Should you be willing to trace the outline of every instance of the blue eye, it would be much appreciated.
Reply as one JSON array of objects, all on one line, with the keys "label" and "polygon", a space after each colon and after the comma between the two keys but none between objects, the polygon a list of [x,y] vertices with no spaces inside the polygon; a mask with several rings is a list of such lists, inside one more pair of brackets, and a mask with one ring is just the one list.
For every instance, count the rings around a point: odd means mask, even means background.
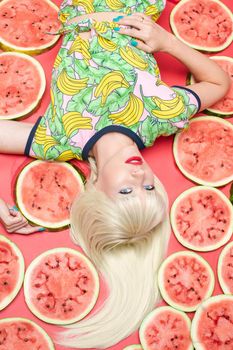
[{"label": "blue eye", "polygon": [[122,189],[118,192],[121,194],[125,194],[123,195],[128,194],[132,193],[133,189],[131,188],[123,188],[125,189]]},{"label": "blue eye", "polygon": [[155,186],[153,185],[145,185],[144,187],[147,191],[151,191],[155,189]]}]

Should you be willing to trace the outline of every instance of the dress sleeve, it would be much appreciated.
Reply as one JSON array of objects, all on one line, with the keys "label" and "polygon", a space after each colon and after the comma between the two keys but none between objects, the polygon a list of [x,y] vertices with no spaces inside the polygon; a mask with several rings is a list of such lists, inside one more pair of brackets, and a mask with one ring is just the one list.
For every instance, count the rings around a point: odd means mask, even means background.
[{"label": "dress sleeve", "polygon": [[189,119],[195,114],[199,112],[201,106],[201,102],[200,98],[197,93],[186,87],[180,86],[172,86],[173,90],[175,90],[175,92],[182,96],[186,105],[192,105],[194,109],[191,111],[187,110],[187,116]]}]

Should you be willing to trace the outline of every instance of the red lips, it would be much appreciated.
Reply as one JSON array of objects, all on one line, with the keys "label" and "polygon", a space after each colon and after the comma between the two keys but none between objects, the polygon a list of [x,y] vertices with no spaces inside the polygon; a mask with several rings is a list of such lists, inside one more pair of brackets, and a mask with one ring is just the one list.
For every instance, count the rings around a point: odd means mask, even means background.
[{"label": "red lips", "polygon": [[138,165],[142,165],[143,161],[141,157],[135,156],[133,157],[132,157],[126,160],[125,163],[127,164]]}]

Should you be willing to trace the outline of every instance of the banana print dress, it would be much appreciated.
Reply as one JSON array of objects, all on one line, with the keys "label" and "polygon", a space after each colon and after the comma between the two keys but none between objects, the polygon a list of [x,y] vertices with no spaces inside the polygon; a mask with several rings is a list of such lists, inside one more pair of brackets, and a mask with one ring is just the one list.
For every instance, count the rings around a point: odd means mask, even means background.
[{"label": "banana print dress", "polygon": [[[88,154],[95,143],[102,135],[108,132],[119,132],[127,135],[133,139],[140,149],[151,146],[157,137],[173,134],[179,130],[187,127],[189,118],[198,111],[200,104],[198,96],[189,89],[177,86],[171,88],[161,81],[158,67],[153,55],[146,53],[131,45],[131,37],[125,36],[114,30],[117,23],[104,21],[100,22],[88,19],[69,24],[71,19],[80,15],[96,12],[116,11],[126,14],[137,12],[142,12],[157,20],[165,5],[165,0],[65,0],[60,7],[59,18],[63,26],[63,42],[55,61],[52,74],[51,91],[51,101],[44,116],[37,121],[29,137],[25,151],[27,155],[41,159],[66,161],[74,158],[79,159],[87,159]],[[91,30],[91,38],[83,40],[78,33]]]}]

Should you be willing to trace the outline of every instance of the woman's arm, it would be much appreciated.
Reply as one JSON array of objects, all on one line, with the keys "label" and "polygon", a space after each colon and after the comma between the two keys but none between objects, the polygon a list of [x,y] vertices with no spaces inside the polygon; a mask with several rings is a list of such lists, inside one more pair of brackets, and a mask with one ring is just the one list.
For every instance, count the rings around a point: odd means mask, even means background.
[{"label": "woman's arm", "polygon": [[136,39],[132,44],[146,52],[151,53],[160,51],[168,53],[183,63],[187,67],[194,77],[197,82],[189,86],[189,88],[197,93],[201,100],[201,110],[211,106],[223,97],[227,92],[230,86],[230,78],[215,62],[199,52],[191,48],[182,42],[173,35],[151,20],[150,17],[138,13],[131,16],[125,17],[119,21],[119,25],[124,25],[132,27],[130,28],[121,28],[119,33],[129,35]]}]

